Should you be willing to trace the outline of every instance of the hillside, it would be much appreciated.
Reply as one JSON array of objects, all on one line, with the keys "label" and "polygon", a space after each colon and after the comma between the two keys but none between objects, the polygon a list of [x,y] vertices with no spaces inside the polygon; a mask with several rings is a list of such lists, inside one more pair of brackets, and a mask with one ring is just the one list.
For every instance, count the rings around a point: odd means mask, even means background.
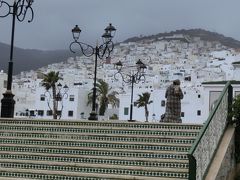
[{"label": "hillside", "polygon": [[[21,71],[34,70],[43,66],[50,64],[67,60],[67,58],[73,56],[73,54],[68,50],[61,50],[47,51],[28,49],[23,49],[15,47],[14,50],[13,65],[14,71],[13,69],[13,74],[17,74],[21,72]],[[3,71],[7,72],[8,65],[10,53],[10,46],[6,44],[0,43],[0,55],[1,53],[0,60],[0,70],[5,70]]]},{"label": "hillside", "polygon": [[215,32],[211,32],[206,30],[200,29],[194,29],[186,30],[182,29],[184,30],[179,30],[173,31],[166,33],[160,33],[155,35],[139,37],[133,37],[126,40],[123,42],[135,42],[143,40],[151,39],[155,39],[167,36],[171,36],[175,34],[180,34],[187,35],[191,37],[199,37],[203,40],[210,41],[218,41],[222,44],[228,47],[237,49],[240,48],[240,41],[234,39],[230,37],[226,37],[223,35]]},{"label": "hillside", "polygon": [[[77,55],[71,53],[70,50],[62,50],[46,51],[30,49],[22,49],[16,47],[14,50],[14,69],[13,73],[14,75],[18,74],[22,71],[36,70],[38,68],[45,66],[49,64],[65,61],[70,57]],[[166,33],[160,33],[155,35],[139,37],[133,37],[126,40],[123,42],[135,42],[143,40],[156,40],[159,38],[166,36],[171,36],[175,34],[180,34],[187,35],[191,37],[199,37],[203,40],[212,41],[218,41],[222,44],[228,47],[237,49],[240,48],[240,42],[232,38],[213,32],[208,31],[201,29],[191,29],[189,30],[181,30],[173,31]],[[4,70],[6,73],[7,69],[9,60],[10,46],[6,44],[0,43],[0,70]]]}]

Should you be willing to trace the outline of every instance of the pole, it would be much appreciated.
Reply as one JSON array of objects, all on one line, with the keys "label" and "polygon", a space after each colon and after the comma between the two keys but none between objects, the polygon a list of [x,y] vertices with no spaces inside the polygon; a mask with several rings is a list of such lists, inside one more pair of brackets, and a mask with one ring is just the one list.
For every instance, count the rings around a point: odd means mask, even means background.
[{"label": "pole", "polygon": [[95,50],[95,63],[94,67],[95,65],[94,70],[94,82],[92,101],[92,113],[91,111],[89,118],[87,119],[92,120],[98,120],[96,109],[96,86],[97,70],[97,58],[99,54],[99,48],[97,43]]},{"label": "pole", "polygon": [[130,120],[128,121],[134,121],[132,120],[133,106],[133,86],[135,79],[134,80],[134,75],[132,75],[131,78],[131,98],[130,111]]},{"label": "pole", "polygon": [[16,17],[17,9],[16,1],[14,1],[13,10],[12,28],[11,38],[11,42],[10,57],[8,72],[8,79],[7,90],[11,90],[12,80],[13,64],[13,54],[14,42],[15,26],[15,21]]},{"label": "pole", "polygon": [[15,22],[17,10],[17,5],[16,1],[14,1],[12,17],[12,26],[11,41],[10,58],[8,69],[8,74],[7,87],[7,91],[4,93],[3,94],[4,97],[3,98],[1,101],[2,104],[1,109],[1,117],[5,117],[12,118],[14,117],[14,106],[15,102],[13,98],[14,96],[12,93],[11,88],[12,90],[12,83],[13,65],[13,54],[14,42],[15,26]]}]

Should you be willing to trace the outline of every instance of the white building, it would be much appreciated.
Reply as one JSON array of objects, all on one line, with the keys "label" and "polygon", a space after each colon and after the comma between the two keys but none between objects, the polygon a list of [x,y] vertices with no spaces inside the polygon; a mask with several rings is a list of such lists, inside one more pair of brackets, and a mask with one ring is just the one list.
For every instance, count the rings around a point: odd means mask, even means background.
[{"label": "white building", "polygon": [[[207,82],[202,84],[202,85],[204,89],[204,102],[205,106],[203,108],[203,117],[207,118],[210,112],[215,106],[219,97],[221,94],[225,86],[226,82],[227,81],[222,81],[220,82]],[[240,94],[240,82],[238,81],[232,81],[233,93],[233,97],[234,97],[239,94]]]},{"label": "white building", "polygon": [[4,70],[1,70],[0,73],[0,97],[2,100],[3,96],[2,94],[7,90],[5,89],[7,86],[7,74],[2,71]]},{"label": "white building", "polygon": [[[184,97],[182,101],[181,100],[182,107],[182,111],[181,116],[183,123],[202,123],[204,114],[203,112],[204,102],[204,98],[202,95],[203,93],[201,88],[198,89],[182,88],[183,94],[184,92]],[[145,92],[149,92],[151,94],[150,98],[153,102],[152,104],[148,105],[149,115],[149,121],[157,122],[161,119],[161,115],[165,113],[166,104],[166,100],[165,95],[166,89],[160,89],[144,88],[140,89],[136,87],[137,88],[134,88],[133,98],[133,102],[135,102],[138,98],[138,94],[141,94]],[[119,120],[129,120],[130,116],[130,105],[131,95],[130,90],[128,94],[120,94]],[[145,120],[145,112],[144,108],[138,108],[134,104],[133,109],[133,119],[144,122]]]},{"label": "white building", "polygon": [[240,79],[240,75],[239,77],[240,73],[240,62],[235,62],[233,63],[232,64],[234,69],[233,70],[233,79],[237,79],[235,80]]},{"label": "white building", "polygon": [[[65,93],[63,89],[62,88],[60,92],[62,96],[62,98],[58,103],[58,108],[57,106],[58,113],[58,117],[61,117],[61,119],[84,119],[90,113],[91,107],[87,105],[87,95],[89,91],[81,87],[71,87]],[[34,109],[38,112],[35,115],[39,118],[47,119],[51,119],[52,117],[53,102],[51,88],[48,92],[41,86],[37,88],[35,100],[35,105]],[[56,91],[59,92],[59,90]]]},{"label": "white building", "polygon": [[[205,122],[218,99],[226,83],[227,82],[207,82],[202,84],[202,87],[196,88],[182,88],[184,96],[183,100],[181,102],[181,118],[183,123],[194,123],[201,124]],[[133,100],[134,103],[138,98],[138,94],[141,94],[145,92],[149,92],[151,94],[150,99],[154,102],[148,106],[149,114],[149,122],[157,122],[161,119],[161,115],[165,113],[166,104],[165,93],[166,89],[161,89],[156,90],[150,89],[142,89],[136,88],[138,89],[134,89]],[[119,119],[122,120],[129,120],[130,116],[130,100],[131,94],[127,93],[120,96]],[[144,108],[137,108],[134,104],[132,115],[132,119],[144,122],[145,120],[145,112]],[[233,96],[240,94],[240,81],[233,81],[232,85],[233,87]]]},{"label": "white building", "polygon": [[[201,87],[202,82],[209,81],[238,80],[240,76],[240,67],[238,63],[240,53],[224,46],[216,42],[207,42],[196,37],[189,40],[184,36],[179,35],[164,38],[158,41],[145,41],[122,43],[114,48],[112,55],[111,62],[114,63],[120,60],[127,66],[134,65],[139,58],[148,65],[149,64],[145,82],[134,86],[134,102],[138,98],[138,94],[145,92],[150,92],[153,103],[149,105],[149,120],[155,119],[157,121],[165,111],[165,107],[164,103],[165,99],[165,91],[171,80],[178,79],[182,81],[181,86],[184,93],[184,98],[182,101],[182,116],[183,122],[192,122],[201,123],[207,118],[209,111],[207,111],[209,106],[209,87]],[[62,119],[79,119],[88,117],[91,107],[86,105],[87,95],[91,90],[93,85],[94,65],[94,56],[89,58],[82,56],[81,57],[69,58],[66,62],[56,63],[43,67],[38,70],[45,73],[51,71],[59,71],[64,80],[64,84],[69,85],[68,98],[63,100]],[[47,115],[49,108],[46,101],[41,100],[45,92],[43,88],[38,85],[39,81],[34,71],[20,73],[13,82],[13,92],[15,95],[15,115],[23,114],[27,109],[31,111],[32,115],[36,115],[42,118],[53,118]],[[119,91],[120,95],[119,119],[125,120],[129,119],[129,112],[131,89],[120,79],[116,82],[114,75],[116,71],[112,64],[102,65],[102,61],[98,61],[98,65],[97,78],[101,78],[105,80],[113,90]],[[145,121],[144,112],[144,108],[133,108],[133,118]],[[5,73],[0,75],[0,83],[2,82],[2,86],[0,85],[0,90],[3,94],[5,90],[3,86],[7,77]],[[109,107],[106,117],[110,116],[112,112],[116,113],[116,110]],[[75,101],[70,101],[70,95]],[[182,38],[187,40],[183,42]]]},{"label": "white building", "polygon": [[[4,70],[1,70],[0,73],[0,97],[2,100],[3,96],[2,94],[5,93],[7,85],[7,74],[2,71]],[[0,108],[0,112],[1,114],[1,110]]]}]

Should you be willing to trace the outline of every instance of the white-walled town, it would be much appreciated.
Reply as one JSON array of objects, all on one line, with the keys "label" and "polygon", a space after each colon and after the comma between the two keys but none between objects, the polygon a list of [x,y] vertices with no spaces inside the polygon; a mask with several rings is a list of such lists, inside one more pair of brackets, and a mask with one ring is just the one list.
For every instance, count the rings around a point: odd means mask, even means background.
[{"label": "white-walled town", "polygon": [[[131,88],[131,84],[124,83],[121,78],[116,78],[116,72],[115,63],[119,61],[123,62],[126,67],[134,65],[139,58],[147,67],[145,81],[134,84],[133,91],[133,99],[135,103],[139,94],[146,92],[151,94],[150,99],[154,102],[149,105],[149,122],[159,122],[161,116],[165,111],[165,92],[167,88],[173,80],[178,79],[181,81],[181,87],[184,94],[181,117],[184,123],[203,123],[206,121],[210,111],[218,97],[214,99],[209,99],[209,91],[221,92],[224,86],[221,81],[237,80],[240,76],[240,53],[235,49],[227,47],[216,41],[209,41],[203,40],[199,37],[191,37],[180,34],[156,39],[148,39],[136,42],[121,43],[116,45],[113,52],[110,57],[103,60],[98,59],[97,74],[97,78],[102,79],[109,84],[111,88],[119,93],[118,97],[120,101],[119,107],[113,107],[109,105],[104,117],[99,116],[99,120],[107,120],[116,113],[119,120],[129,120]],[[69,89],[59,104],[58,110],[61,115],[61,119],[87,119],[91,109],[91,105],[87,106],[88,94],[92,89],[93,85],[94,59],[83,56],[71,57],[64,62],[53,64],[31,71],[21,73],[13,77],[13,87],[12,89],[16,103],[14,117],[40,118],[45,119],[51,118],[50,107],[52,105],[51,100],[42,84],[42,74],[52,71],[59,71],[60,75],[63,79],[59,82],[63,85],[67,85]],[[134,104],[133,111],[133,118],[143,122],[145,121],[144,108],[139,108]],[[0,93],[4,93],[6,87],[7,73],[1,71],[0,76]],[[235,92],[240,91],[240,87],[236,84]],[[131,74],[133,69],[126,68]],[[209,83],[214,81],[220,83]]]}]

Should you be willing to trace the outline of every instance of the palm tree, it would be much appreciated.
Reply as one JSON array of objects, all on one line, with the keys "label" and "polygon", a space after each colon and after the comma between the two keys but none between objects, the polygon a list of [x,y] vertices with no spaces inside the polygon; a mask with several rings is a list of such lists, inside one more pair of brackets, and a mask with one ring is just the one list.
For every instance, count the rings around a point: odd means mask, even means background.
[{"label": "palm tree", "polygon": [[144,107],[145,108],[145,112],[146,122],[148,122],[148,115],[149,117],[148,105],[154,102],[151,100],[150,99],[150,93],[146,92],[144,94],[143,92],[141,96],[139,93],[138,97],[139,95],[139,99],[135,102],[138,108],[140,107]]},{"label": "palm tree", "polygon": [[[59,80],[63,80],[61,79],[63,78],[59,77],[59,72],[52,71],[46,74],[42,74],[44,75],[44,77],[42,81],[42,86],[48,91],[50,89],[52,89],[53,108],[53,119],[57,119],[57,101],[56,88],[56,84]],[[50,110],[52,109],[49,106]]]},{"label": "palm tree", "polygon": [[[117,98],[118,92],[110,90],[113,88],[109,87],[108,83],[101,79],[98,79],[96,85],[97,99],[96,99],[98,103],[97,102],[97,106],[99,103],[100,107],[99,110],[99,115],[104,115],[107,108],[108,104],[110,104],[114,107],[118,107],[119,105],[119,99]],[[92,93],[91,91],[88,95],[88,100],[87,105],[93,104],[92,103]]]}]

